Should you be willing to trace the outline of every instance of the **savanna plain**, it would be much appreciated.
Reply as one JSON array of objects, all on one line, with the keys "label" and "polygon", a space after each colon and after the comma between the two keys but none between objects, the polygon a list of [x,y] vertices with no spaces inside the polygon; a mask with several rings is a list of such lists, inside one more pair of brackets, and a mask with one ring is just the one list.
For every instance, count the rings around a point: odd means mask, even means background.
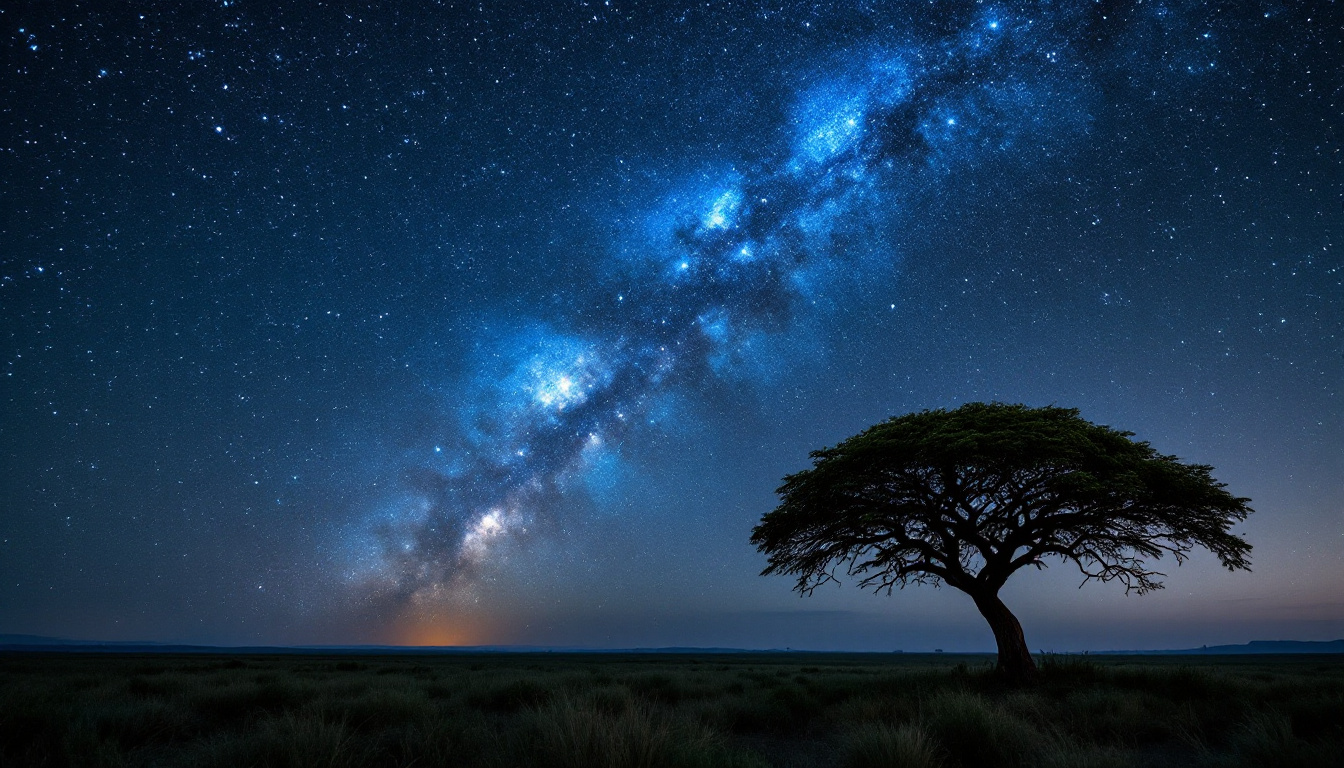
[{"label": "savanna plain", "polygon": [[568,766],[586,768],[738,766],[959,767],[1000,766],[1344,766],[1344,658],[1333,656],[1227,657],[1042,656],[1036,682],[1014,686],[993,672],[993,657],[907,654],[679,654],[459,653],[428,655],[167,655],[14,653],[0,656],[0,764],[7,766],[225,766],[353,768],[367,766]]}]

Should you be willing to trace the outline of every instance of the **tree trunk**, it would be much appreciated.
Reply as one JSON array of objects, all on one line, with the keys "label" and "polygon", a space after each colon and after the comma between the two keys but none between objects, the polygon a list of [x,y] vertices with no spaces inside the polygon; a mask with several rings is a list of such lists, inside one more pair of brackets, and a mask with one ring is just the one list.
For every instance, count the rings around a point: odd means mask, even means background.
[{"label": "tree trunk", "polygon": [[1020,623],[1007,607],[998,597],[996,592],[990,592],[972,596],[978,608],[991,627],[996,640],[998,651],[998,670],[1011,678],[1024,681],[1034,677],[1037,670],[1026,643]]}]

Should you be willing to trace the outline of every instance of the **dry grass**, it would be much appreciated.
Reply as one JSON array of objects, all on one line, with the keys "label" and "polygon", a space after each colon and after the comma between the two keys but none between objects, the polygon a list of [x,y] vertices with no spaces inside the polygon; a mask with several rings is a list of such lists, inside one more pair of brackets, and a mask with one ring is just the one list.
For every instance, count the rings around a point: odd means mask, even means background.
[{"label": "dry grass", "polygon": [[634,768],[735,766],[972,768],[977,766],[1114,767],[1123,766],[1344,766],[1344,657],[1045,659],[1039,683],[1026,689],[1010,687],[990,671],[988,659],[905,655],[670,655],[468,654],[421,656],[101,656],[12,654],[0,657],[0,766],[255,766],[259,768],[429,766]]}]

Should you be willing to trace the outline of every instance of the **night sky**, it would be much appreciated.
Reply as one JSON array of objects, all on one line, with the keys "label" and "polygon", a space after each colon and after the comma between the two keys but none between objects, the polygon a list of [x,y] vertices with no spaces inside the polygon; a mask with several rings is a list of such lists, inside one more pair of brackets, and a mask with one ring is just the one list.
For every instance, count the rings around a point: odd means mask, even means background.
[{"label": "night sky", "polygon": [[245,643],[516,644],[599,647],[684,645],[869,650],[990,650],[992,634],[962,593],[921,587],[878,597],[847,584],[799,599],[747,541],[784,475],[808,467],[807,454],[890,416],[982,399],[1068,407],[1201,464],[1258,511],[1238,529],[1253,546],[1253,573],[1226,573],[1210,555],[1167,567],[1167,590],[1140,598],[1091,583],[1065,565],[1016,575],[1004,592],[1035,649],[1165,648],[1266,639],[1328,639],[1344,635],[1344,136],[1344,36],[1336,3],[1037,2],[643,3],[632,2],[311,4],[226,0],[209,3],[15,3],[4,8],[0,269],[0,631],[89,639]]}]

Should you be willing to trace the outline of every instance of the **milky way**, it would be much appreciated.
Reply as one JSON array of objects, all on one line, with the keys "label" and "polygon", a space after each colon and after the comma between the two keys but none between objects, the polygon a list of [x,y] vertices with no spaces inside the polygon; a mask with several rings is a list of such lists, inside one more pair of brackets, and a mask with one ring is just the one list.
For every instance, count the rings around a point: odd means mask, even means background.
[{"label": "milky way", "polygon": [[551,317],[510,317],[469,363],[452,447],[436,446],[430,461],[413,469],[405,497],[375,515],[353,548],[352,582],[396,599],[470,599],[477,576],[489,565],[499,544],[544,528],[566,491],[591,489],[619,460],[619,447],[632,430],[659,428],[649,415],[666,392],[696,391],[706,377],[732,377],[739,366],[766,366],[752,340],[790,332],[838,292],[888,268],[899,258],[901,210],[953,174],[974,174],[1010,166],[1041,167],[1086,136],[1096,92],[1091,83],[1093,69],[1125,65],[1084,50],[1076,38],[1091,16],[1053,10],[1023,14],[991,8],[960,17],[960,30],[919,40],[877,40],[800,72],[784,132],[789,138],[777,155],[744,170],[733,166],[702,171],[671,185],[651,210],[635,213],[633,225],[611,235],[617,246],[599,255],[605,280],[592,291],[597,303],[579,330],[560,329]]}]

